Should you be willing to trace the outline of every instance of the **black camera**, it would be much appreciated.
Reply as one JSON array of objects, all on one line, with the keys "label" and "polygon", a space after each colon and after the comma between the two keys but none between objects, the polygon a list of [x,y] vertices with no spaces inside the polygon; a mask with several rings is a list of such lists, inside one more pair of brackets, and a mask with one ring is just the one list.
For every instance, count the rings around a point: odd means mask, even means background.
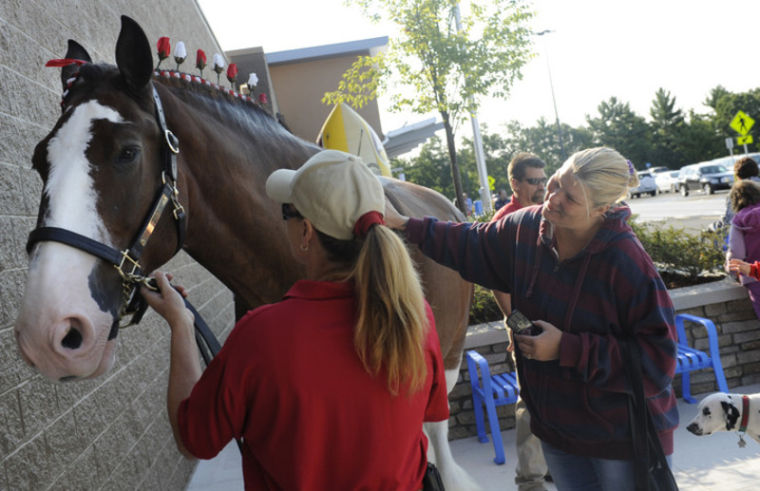
[{"label": "black camera", "polygon": [[532,336],[540,334],[542,332],[541,328],[532,323],[527,317],[517,310],[515,308],[507,318],[506,321],[507,326],[516,334],[523,335],[528,335]]}]

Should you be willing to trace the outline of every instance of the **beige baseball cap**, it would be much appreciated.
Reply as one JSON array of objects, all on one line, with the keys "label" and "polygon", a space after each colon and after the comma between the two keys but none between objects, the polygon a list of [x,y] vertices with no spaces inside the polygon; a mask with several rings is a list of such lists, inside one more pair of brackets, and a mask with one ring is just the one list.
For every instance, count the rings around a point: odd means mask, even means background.
[{"label": "beige baseball cap", "polygon": [[292,203],[302,216],[310,220],[316,229],[336,239],[347,240],[354,238],[353,230],[356,223],[364,214],[374,211],[384,215],[385,207],[385,198],[382,185],[377,178],[358,156],[335,150],[324,150],[310,157],[298,170],[284,169],[275,170],[268,178],[266,184],[266,193],[272,199],[281,203]]}]

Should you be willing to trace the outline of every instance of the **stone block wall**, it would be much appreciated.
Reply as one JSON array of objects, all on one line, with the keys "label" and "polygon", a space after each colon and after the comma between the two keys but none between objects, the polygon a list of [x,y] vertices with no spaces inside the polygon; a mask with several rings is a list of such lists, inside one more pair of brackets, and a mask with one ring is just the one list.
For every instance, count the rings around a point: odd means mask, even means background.
[{"label": "stone block wall", "polygon": [[[75,39],[89,51],[94,61],[112,62],[122,14],[131,16],[142,26],[154,46],[159,36],[171,36],[172,44],[183,39],[190,54],[200,47],[210,54],[221,51],[195,0],[160,0],[148,3],[140,0],[84,1],[3,0],[0,4],[0,220],[0,490],[91,489],[184,489],[195,465],[177,453],[165,411],[168,361],[168,327],[154,314],[148,313],[142,323],[119,332],[118,362],[109,373],[91,381],[62,384],[50,383],[24,364],[19,356],[12,328],[25,284],[27,260],[24,248],[27,234],[35,225],[42,182],[30,166],[34,147],[52,128],[59,115],[61,94],[60,69],[44,68],[45,61],[65,55],[67,39]],[[164,267],[174,273],[180,283],[190,287],[190,300],[222,340],[234,324],[233,296],[221,283],[186,255],[181,254]]]},{"label": "stone block wall", "polygon": [[[687,313],[712,320],[717,330],[722,364],[729,388],[760,383],[760,322],[757,318],[744,288],[729,280],[673,290],[670,293],[677,313]],[[507,336],[502,321],[470,327],[465,344],[465,350],[474,349],[486,358],[493,373],[497,373],[514,370],[506,352]],[[449,423],[449,439],[455,439],[476,436],[476,430],[467,364],[463,358],[458,382],[449,396],[451,413]],[[691,372],[691,391],[693,395],[718,391],[712,369]],[[707,334],[701,325],[685,322],[685,329],[690,346],[709,353]],[[514,429],[514,405],[497,407],[501,430]],[[677,396],[681,397],[681,377],[677,375],[673,383]]]}]

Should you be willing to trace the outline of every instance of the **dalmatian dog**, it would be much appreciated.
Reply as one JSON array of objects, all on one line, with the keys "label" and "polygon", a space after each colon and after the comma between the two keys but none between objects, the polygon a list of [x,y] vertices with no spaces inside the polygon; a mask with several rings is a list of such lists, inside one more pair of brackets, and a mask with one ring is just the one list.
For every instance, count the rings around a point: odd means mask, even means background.
[{"label": "dalmatian dog", "polygon": [[760,443],[760,394],[745,395],[739,394],[716,393],[708,396],[699,403],[697,414],[687,426],[687,430],[698,436],[709,435],[718,431],[735,431],[740,433],[740,446],[744,443],[741,433],[745,433]]}]

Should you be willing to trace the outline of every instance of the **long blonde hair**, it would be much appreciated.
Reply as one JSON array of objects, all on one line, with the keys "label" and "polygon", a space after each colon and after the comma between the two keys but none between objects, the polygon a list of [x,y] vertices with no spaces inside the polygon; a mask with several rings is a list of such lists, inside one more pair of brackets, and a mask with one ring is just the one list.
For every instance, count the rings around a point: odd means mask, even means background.
[{"label": "long blonde hair", "polygon": [[373,376],[385,370],[389,392],[395,395],[404,387],[408,387],[409,395],[421,389],[427,377],[427,366],[425,352],[426,337],[429,326],[422,287],[419,278],[405,244],[393,231],[382,225],[374,225],[368,232],[365,238],[343,241],[318,233],[319,237],[328,254],[330,260],[343,262],[352,266],[347,279],[354,279],[357,304],[357,317],[353,337],[355,349],[365,369]]}]

